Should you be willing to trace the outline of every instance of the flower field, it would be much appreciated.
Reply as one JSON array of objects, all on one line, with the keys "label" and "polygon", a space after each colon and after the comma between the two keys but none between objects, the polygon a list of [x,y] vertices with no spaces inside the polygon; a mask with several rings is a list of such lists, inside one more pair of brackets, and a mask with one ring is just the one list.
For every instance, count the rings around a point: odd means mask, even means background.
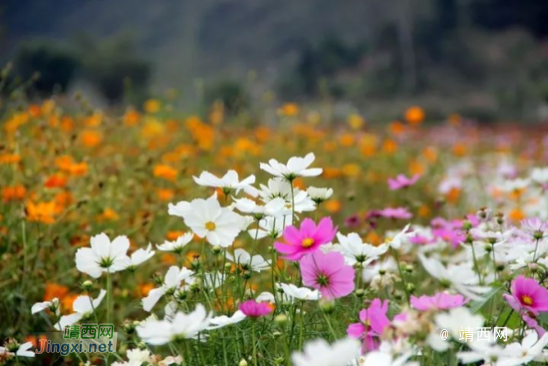
[{"label": "flower field", "polygon": [[[268,116],[247,124],[225,113],[220,104],[199,115],[180,115],[166,101],[150,99],[141,108],[115,112],[75,108],[53,98],[3,113],[0,135],[0,186],[3,201],[0,212],[0,364],[93,365],[293,365],[297,366],[396,365],[500,365],[545,364],[548,360],[548,323],[548,194],[548,142],[541,128],[483,127],[457,114],[427,126],[424,111],[418,106],[402,111],[401,120],[383,124],[351,113],[342,117],[285,103]],[[100,354],[34,354],[49,334],[86,323],[113,324],[118,335],[116,352]]]}]

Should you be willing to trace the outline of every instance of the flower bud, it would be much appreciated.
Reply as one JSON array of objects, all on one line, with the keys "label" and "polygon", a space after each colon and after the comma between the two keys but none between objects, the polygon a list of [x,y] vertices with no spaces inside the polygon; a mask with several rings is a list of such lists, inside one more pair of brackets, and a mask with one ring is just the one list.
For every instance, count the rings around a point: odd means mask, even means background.
[{"label": "flower bud", "polygon": [[288,319],[287,315],[284,314],[280,314],[274,317],[274,319],[275,323],[282,327],[287,323]]},{"label": "flower bud", "polygon": [[412,293],[414,292],[416,288],[414,284],[412,283],[408,283],[407,282],[406,287],[408,293]]},{"label": "flower bud", "polygon": [[82,287],[85,291],[89,292],[93,289],[93,285],[92,281],[88,280],[87,280],[82,283]]},{"label": "flower bud", "polygon": [[130,334],[134,333],[136,327],[134,323],[135,322],[133,322],[129,320],[125,320],[122,325],[123,330],[128,334]]},{"label": "flower bud", "polygon": [[462,224],[464,230],[468,231],[469,230],[472,228],[472,223],[468,220],[464,220]]},{"label": "flower bud", "polygon": [[320,309],[323,311],[328,314],[333,312],[335,309],[335,302],[330,300],[324,299],[323,298],[319,301]]},{"label": "flower bud", "polygon": [[212,249],[212,251],[214,255],[218,255],[222,253],[222,248],[219,246],[214,246]]},{"label": "flower bud", "polygon": [[365,295],[365,291],[362,289],[356,289],[355,291],[355,295],[360,298],[364,296]]},{"label": "flower bud", "polygon": [[411,264],[408,264],[404,265],[404,271],[408,273],[413,273],[414,269],[414,268]]},{"label": "flower bud", "polygon": [[243,359],[239,362],[238,366],[248,366],[248,362],[244,359]]}]

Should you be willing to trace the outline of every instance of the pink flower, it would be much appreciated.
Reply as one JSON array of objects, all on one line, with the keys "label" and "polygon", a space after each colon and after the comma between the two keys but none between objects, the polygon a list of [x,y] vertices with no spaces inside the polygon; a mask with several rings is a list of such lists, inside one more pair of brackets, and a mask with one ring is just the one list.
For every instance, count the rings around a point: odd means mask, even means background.
[{"label": "pink flower", "polygon": [[426,311],[434,309],[444,310],[462,306],[468,302],[463,296],[459,294],[455,295],[448,294],[448,293],[441,292],[432,296],[428,296],[424,295],[419,297],[411,296],[410,302],[412,306],[418,310],[422,311]]},{"label": "pink flower", "polygon": [[345,265],[345,261],[343,255],[338,252],[333,252],[325,253],[318,251],[302,258],[300,262],[301,273],[304,286],[305,285],[319,290],[324,298],[333,299],[343,297],[351,293],[354,289],[354,282],[355,272],[353,267]]},{"label": "pink flower", "polygon": [[249,300],[240,304],[239,308],[246,316],[254,318],[265,316],[271,313],[273,310],[272,306],[268,303],[264,302],[258,302],[254,300]]},{"label": "pink flower", "polygon": [[388,306],[388,302],[386,299],[383,303],[380,299],[375,298],[367,309],[362,309],[359,314],[360,323],[350,324],[347,329],[347,333],[349,337],[357,339],[363,339],[362,354],[369,350],[378,349],[379,345],[378,337],[382,335],[385,330],[390,324],[390,322],[387,316]]},{"label": "pink flower", "polygon": [[412,215],[407,209],[408,208],[399,207],[401,208],[386,208],[382,210],[378,211],[379,215],[386,218],[399,219],[409,219],[413,216]]},{"label": "pink flower", "polygon": [[407,178],[404,174],[400,174],[395,178],[389,178],[388,181],[388,185],[390,190],[398,190],[402,188],[406,188],[411,186],[415,184],[420,177],[420,175],[416,174],[411,178]]},{"label": "pink flower", "polygon": [[540,285],[536,280],[519,276],[512,282],[511,289],[511,295],[507,294],[503,295],[510,306],[516,311],[522,313],[523,311],[530,312],[535,315],[537,315],[541,312],[548,311],[548,290]]},{"label": "pink flower", "polygon": [[322,219],[317,226],[311,219],[304,219],[301,225],[300,230],[293,226],[286,227],[283,235],[286,243],[277,242],[273,245],[278,252],[285,254],[285,259],[295,261],[299,260],[306,254],[316,252],[320,245],[328,243],[334,239],[337,229],[333,224],[332,219],[328,217]]}]

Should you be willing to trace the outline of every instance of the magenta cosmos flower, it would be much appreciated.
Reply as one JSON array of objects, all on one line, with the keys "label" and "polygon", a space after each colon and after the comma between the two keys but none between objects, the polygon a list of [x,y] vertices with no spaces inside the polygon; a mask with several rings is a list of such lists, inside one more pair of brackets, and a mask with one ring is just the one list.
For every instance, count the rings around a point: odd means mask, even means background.
[{"label": "magenta cosmos flower", "polygon": [[416,174],[411,178],[407,178],[404,174],[400,174],[395,178],[389,178],[388,181],[388,185],[390,190],[398,190],[402,188],[406,188],[411,186],[415,184],[420,177],[420,175]]},{"label": "magenta cosmos flower", "polygon": [[362,309],[359,314],[360,323],[350,324],[347,329],[347,333],[349,337],[363,340],[362,353],[364,353],[369,350],[379,349],[379,338],[390,324],[390,322],[387,316],[388,306],[388,302],[386,299],[383,303],[379,298],[375,298],[367,309]]},{"label": "magenta cosmos flower", "polygon": [[504,294],[503,296],[511,307],[516,311],[521,313],[524,311],[537,315],[541,312],[548,311],[548,290],[540,285],[536,280],[519,276],[512,282],[511,289],[511,294]]},{"label": "magenta cosmos flower", "polygon": [[258,302],[254,300],[249,300],[240,304],[239,309],[241,311],[247,316],[252,318],[256,318],[264,316],[270,314],[273,310],[272,306],[268,303],[264,302]]},{"label": "magenta cosmos flower", "polygon": [[345,265],[345,261],[343,255],[337,252],[324,253],[317,251],[302,258],[300,262],[300,266],[303,283],[305,285],[319,290],[323,298],[332,299],[343,297],[351,293],[354,289],[354,282],[355,272],[353,267]]},{"label": "magenta cosmos flower", "polygon": [[411,296],[410,301],[412,306],[416,309],[421,311],[436,310],[444,310],[462,306],[469,301],[459,294],[455,295],[448,294],[448,293],[441,292],[432,296],[428,296],[424,295],[419,297]]},{"label": "magenta cosmos flower", "polygon": [[302,221],[300,229],[290,226],[286,228],[283,235],[286,243],[276,242],[273,247],[279,252],[285,254],[285,259],[295,261],[299,260],[306,254],[314,252],[318,249],[320,245],[328,243],[335,237],[337,230],[333,225],[331,218],[327,217],[321,220],[317,226],[313,220],[307,218]]},{"label": "magenta cosmos flower", "polygon": [[386,208],[382,210],[379,211],[379,215],[386,218],[397,219],[410,219],[413,215],[406,209],[408,208],[399,207],[401,208]]}]

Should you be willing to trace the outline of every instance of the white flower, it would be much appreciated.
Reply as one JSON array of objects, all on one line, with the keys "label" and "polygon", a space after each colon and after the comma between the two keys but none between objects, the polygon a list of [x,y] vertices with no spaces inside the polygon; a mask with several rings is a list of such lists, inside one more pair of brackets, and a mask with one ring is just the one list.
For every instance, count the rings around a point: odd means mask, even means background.
[{"label": "white flower", "polygon": [[481,299],[480,295],[489,291],[491,287],[478,286],[478,276],[467,264],[459,265],[449,265],[446,268],[439,260],[432,258],[427,258],[421,254],[418,255],[425,270],[432,276],[442,282],[450,285],[456,289],[456,290],[470,299],[477,300]]},{"label": "white flower", "polygon": [[2,356],[6,355],[7,356],[13,356],[15,355],[19,357],[35,357],[35,353],[34,352],[29,350],[32,346],[32,342],[27,342],[20,345],[19,346],[15,354],[11,353],[13,352],[8,352],[8,350],[4,347],[0,347],[0,359],[2,359],[1,355]]},{"label": "white flower", "polygon": [[34,314],[42,311],[46,309],[49,309],[59,315],[59,302],[58,298],[55,298],[50,301],[40,302],[34,304],[31,309],[31,314]]},{"label": "white flower", "polygon": [[531,173],[530,178],[535,182],[542,185],[548,183],[548,168],[534,168]]},{"label": "white flower", "polygon": [[207,329],[211,330],[221,328],[230,325],[238,323],[242,321],[246,318],[246,316],[242,311],[238,310],[230,317],[223,315],[211,318],[210,321],[211,324]]},{"label": "white flower", "polygon": [[91,248],[80,248],[76,253],[76,261],[77,269],[81,272],[86,273],[95,278],[99,278],[103,272],[107,272],[112,273],[123,270],[130,264],[130,259],[126,254],[131,244],[126,236],[118,236],[111,242],[107,235],[103,233],[91,238],[90,242]]},{"label": "white flower", "polygon": [[262,217],[266,215],[268,216],[277,217],[290,214],[291,210],[286,208],[286,201],[279,196],[263,205],[258,205],[255,201],[245,198],[238,199],[234,198],[235,206],[239,211],[243,213],[247,213]]},{"label": "white flower", "polygon": [[257,255],[251,256],[248,252],[243,249],[238,248],[234,252],[234,256],[226,252],[226,256],[228,260],[237,264],[238,264],[247,270],[251,270],[256,272],[260,272],[263,270],[270,269],[271,260],[266,261],[261,255]]},{"label": "white flower", "polygon": [[406,362],[416,351],[414,347],[404,338],[400,338],[393,341],[386,340],[381,342],[378,350],[369,352],[363,357],[360,360],[359,366],[403,366],[420,365],[416,362],[408,363]]},{"label": "white flower", "polygon": [[525,189],[529,186],[530,182],[528,179],[514,179],[512,180],[507,180],[502,183],[499,188],[505,192],[513,192],[520,191]]},{"label": "white flower", "polygon": [[330,198],[333,194],[333,189],[331,188],[324,188],[308,187],[307,191],[308,195],[311,199],[312,200],[317,203],[320,203]]},{"label": "white flower", "polygon": [[133,253],[132,254],[130,258],[130,263],[127,268],[131,270],[133,270],[138,266],[154,256],[155,252],[156,251],[152,251],[152,246],[153,245],[149,244],[146,249],[142,249],[142,248],[137,250]]},{"label": "white flower", "polygon": [[312,341],[306,343],[303,349],[303,352],[295,352],[291,355],[294,366],[345,366],[354,361],[359,357],[360,345],[357,340],[349,338],[344,338],[337,341],[331,345],[323,339],[319,339]]},{"label": "white flower", "polygon": [[320,299],[320,294],[318,290],[312,290],[308,288],[304,287],[300,288],[292,284],[279,283],[279,287],[281,287],[285,294],[292,298],[302,300],[310,300],[314,301]]},{"label": "white flower", "polygon": [[235,213],[228,208],[222,208],[218,201],[216,194],[207,199],[195,199],[190,204],[191,210],[183,213],[183,218],[186,225],[191,228],[194,233],[201,238],[205,238],[211,245],[225,247],[229,247],[243,228],[246,222],[243,217]]},{"label": "white flower", "polygon": [[[457,358],[464,364],[474,363],[478,363],[479,361],[484,360],[486,365],[500,365],[496,361],[500,359],[503,349],[501,346],[488,342],[469,342],[470,351],[464,351],[457,353]],[[439,337],[439,334],[436,335]]]},{"label": "white flower", "polygon": [[268,292],[264,291],[266,292],[263,292],[256,297],[256,302],[267,302],[271,304],[274,304],[276,300],[275,299],[274,295],[272,293]]},{"label": "white flower", "polygon": [[304,158],[300,157],[293,157],[288,160],[287,164],[283,164],[274,159],[269,160],[268,164],[260,163],[260,168],[273,175],[278,177],[282,177],[289,181],[291,181],[298,177],[308,177],[317,176],[322,173],[322,168],[317,168],[307,169],[315,159],[314,153],[309,153]]},{"label": "white flower", "polygon": [[191,242],[194,236],[194,234],[190,232],[189,232],[180,236],[174,241],[168,241],[166,240],[163,244],[159,245],[156,246],[158,250],[162,251],[177,252],[181,252],[184,247],[189,243]]},{"label": "white flower", "polygon": [[186,201],[181,201],[176,204],[175,205],[171,203],[168,204],[168,214],[173,216],[184,217],[184,215],[192,211],[192,207],[190,203]]},{"label": "white flower", "polygon": [[379,246],[374,246],[363,242],[360,236],[356,233],[350,233],[346,236],[340,233],[336,233],[339,243],[340,251],[345,257],[346,263],[349,265],[353,265],[359,262],[365,266],[377,259],[388,250],[388,245],[384,244]]},{"label": "white flower", "polygon": [[515,366],[525,364],[527,364],[537,357],[541,355],[544,348],[548,343],[548,333],[545,333],[539,340],[537,331],[529,330],[524,338],[523,337],[522,343],[515,342],[510,344],[505,347],[500,356],[506,359],[497,362],[497,365],[504,366]]},{"label": "white flower", "polygon": [[140,366],[144,363],[152,363],[151,355],[149,350],[143,350],[136,348],[137,349],[127,350],[126,354],[128,358],[128,362],[114,362],[111,366]]},{"label": "white flower", "polygon": [[273,178],[268,181],[268,187],[261,184],[261,191],[259,191],[259,195],[264,202],[269,202],[277,198],[281,198],[285,200],[285,206],[289,211],[293,205],[294,211],[299,213],[313,211],[316,207],[314,202],[309,196],[307,192],[294,188],[293,193],[293,199],[291,193],[291,184],[282,178],[276,177],[278,178]]},{"label": "white flower", "polygon": [[407,224],[404,229],[397,233],[395,236],[391,238],[387,238],[386,243],[387,244],[392,248],[396,250],[400,249],[402,245],[408,243],[408,241],[409,237],[413,235],[415,231],[407,232],[409,228],[410,224]]},{"label": "white flower", "polygon": [[256,197],[258,193],[257,189],[252,186],[255,181],[255,176],[251,175],[240,182],[239,177],[237,172],[233,170],[229,170],[221,179],[206,171],[202,172],[199,178],[193,176],[194,181],[199,185],[212,187],[221,188],[227,193],[230,191],[235,190],[237,195],[242,189],[251,196]]},{"label": "white flower", "polygon": [[145,298],[142,299],[142,303],[144,311],[150,312],[153,307],[160,299],[163,296],[168,292],[173,293],[177,290],[180,285],[182,281],[186,281],[190,279],[194,272],[184,267],[180,269],[176,266],[171,266],[167,272],[164,278],[164,282],[161,287],[150,290]]},{"label": "white flower", "polygon": [[54,325],[57,330],[62,330],[68,325],[72,325],[76,323],[86,316],[90,315],[99,306],[106,294],[106,290],[101,290],[99,295],[95,300],[86,295],[78,296],[73,303],[73,307],[74,313],[68,315],[62,316],[57,324]]},{"label": "white flower", "polygon": [[206,329],[210,324],[211,315],[207,313],[203,305],[199,303],[193,312],[186,314],[178,311],[171,322],[166,320],[148,320],[143,324],[142,322],[136,329],[139,337],[146,343],[154,345],[162,345],[168,343],[173,340],[184,338],[184,339],[197,337],[198,333]]},{"label": "white flower", "polygon": [[[441,329],[446,329],[452,337],[453,339],[458,341],[460,338],[460,332],[470,330],[475,333],[476,328],[480,328],[483,326],[484,320],[482,316],[472,314],[470,310],[464,307],[460,307],[458,308],[454,308],[445,313],[437,314],[435,317],[435,324]],[[438,333],[437,332],[439,338],[439,331]]]},{"label": "white flower", "polygon": [[261,239],[267,236],[272,238],[276,238],[280,237],[283,233],[286,227],[292,225],[292,215],[286,215],[286,216],[275,218],[277,217],[271,217],[269,216],[265,217],[258,222],[258,228],[255,228],[248,230],[249,235],[253,238]]}]

